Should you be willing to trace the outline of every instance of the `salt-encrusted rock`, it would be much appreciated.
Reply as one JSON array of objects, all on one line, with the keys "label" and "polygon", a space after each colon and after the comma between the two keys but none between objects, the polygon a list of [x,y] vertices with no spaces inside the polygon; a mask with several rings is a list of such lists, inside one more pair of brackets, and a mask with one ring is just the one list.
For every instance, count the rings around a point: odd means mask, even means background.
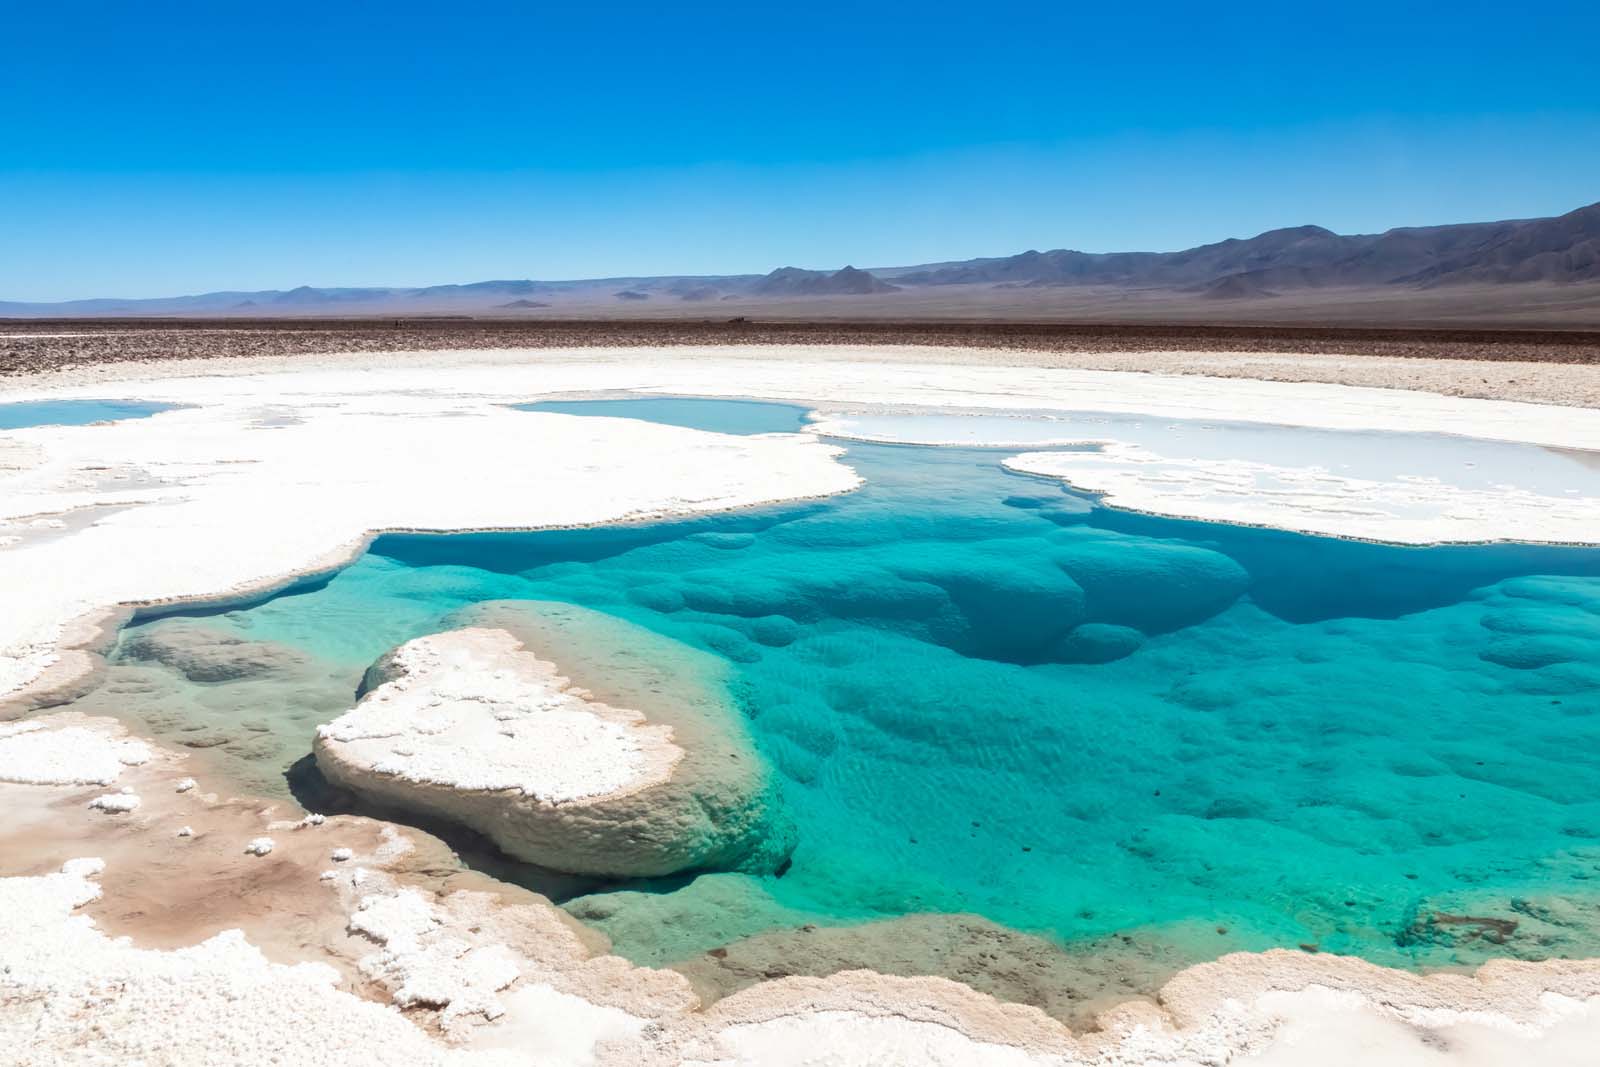
[{"label": "salt-encrusted rock", "polygon": [[175,790],[178,793],[184,793],[196,788],[197,784],[196,780],[192,778],[185,778],[176,783]]},{"label": "salt-encrusted rock", "polygon": [[342,862],[347,861],[353,857],[353,851],[349,848],[343,847],[332,850],[331,859],[335,862]]},{"label": "salt-encrusted rock", "polygon": [[95,798],[87,805],[92,809],[112,814],[118,814],[132,812],[140,806],[141,800],[137,795],[126,793],[116,793],[103,795]]},{"label": "salt-encrusted rock", "polygon": [[191,826],[186,825],[179,828],[176,833],[176,836],[185,838],[193,836],[194,832]]},{"label": "salt-encrusted rock", "polygon": [[[778,817],[769,771],[727,709],[673,697],[670,685],[636,693],[655,696],[647,715],[603,702],[570,682],[504,628],[470,627],[416,639],[387,654],[370,672],[358,707],[320,729],[314,747],[319,768],[330,780],[383,803],[461,822],[491,837],[506,853],[551,869],[582,874],[653,876],[691,869],[773,870],[792,848],[786,822]],[[528,612],[563,614],[568,621],[582,608],[524,605],[499,609],[498,622],[538,624]],[[638,671],[640,657],[629,657],[618,672]],[[664,639],[627,630],[642,643]]]},{"label": "salt-encrusted rock", "polygon": [[265,856],[274,850],[275,842],[269,837],[258,837],[250,841],[245,848],[246,853],[257,856]]}]

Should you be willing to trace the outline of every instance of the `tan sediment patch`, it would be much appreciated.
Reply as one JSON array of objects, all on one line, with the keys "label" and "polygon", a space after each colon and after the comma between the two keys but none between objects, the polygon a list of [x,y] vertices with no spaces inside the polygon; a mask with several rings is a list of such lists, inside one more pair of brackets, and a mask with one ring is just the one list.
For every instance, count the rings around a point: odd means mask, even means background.
[{"label": "tan sediment patch", "polygon": [[[697,1003],[685,980],[669,972],[650,972],[605,954],[606,942],[539,896],[468,871],[442,843],[426,834],[355,816],[277,818],[280,809],[246,798],[224,798],[183,777],[189,761],[180,753],[152,748],[144,761],[126,768],[113,785],[141,799],[135,811],[114,814],[89,811],[86,801],[106,787],[0,785],[0,801],[9,816],[0,826],[0,878],[44,877],[85,855],[101,861],[100,893],[80,910],[106,935],[129,937],[138,948],[176,952],[234,930],[272,961],[289,965],[312,960],[335,968],[341,990],[384,1003],[397,996],[423,1029],[442,1028],[464,1042],[483,1021],[470,959],[492,953],[513,977],[504,984],[536,985],[644,1018],[688,1010]],[[123,744],[124,730],[111,721],[66,712],[31,720],[28,733],[65,732],[104,736],[108,744]],[[397,906],[424,926],[400,946],[393,927],[369,919]],[[0,976],[0,1021],[3,1025],[6,980]],[[0,943],[0,963],[11,963]]]}]

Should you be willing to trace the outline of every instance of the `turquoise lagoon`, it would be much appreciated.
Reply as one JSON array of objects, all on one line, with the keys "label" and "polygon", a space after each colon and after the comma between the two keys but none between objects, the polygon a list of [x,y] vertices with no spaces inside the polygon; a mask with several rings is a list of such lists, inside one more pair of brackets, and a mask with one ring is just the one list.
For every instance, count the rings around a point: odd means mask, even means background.
[{"label": "turquoise lagoon", "polygon": [[[1402,548],[1119,513],[1055,483],[1004,472],[1001,451],[855,444],[845,455],[866,486],[839,498],[681,522],[538,533],[382,536],[347,569],[260,602],[205,612],[204,624],[299,650],[349,693],[371,660],[474,602],[505,598],[572,602],[645,627],[728,661],[729,694],[778,772],[799,833],[791,865],[778,876],[718,875],[630,885],[584,885],[574,910],[611,932],[621,952],[654,963],[686,958],[734,938],[807,922],[844,924],[917,913],[970,913],[1071,946],[1118,935],[1185,940],[1193,956],[1300,944],[1395,965],[1448,966],[1506,954],[1530,957],[1593,954],[1600,940],[1600,551],[1511,545]],[[702,886],[736,877],[756,907],[695,906]],[[304,755],[321,708],[297,715],[295,751]],[[649,401],[603,412],[648,418]],[[722,429],[716,409],[700,409],[697,424]],[[671,926],[629,920],[667,910]]]}]

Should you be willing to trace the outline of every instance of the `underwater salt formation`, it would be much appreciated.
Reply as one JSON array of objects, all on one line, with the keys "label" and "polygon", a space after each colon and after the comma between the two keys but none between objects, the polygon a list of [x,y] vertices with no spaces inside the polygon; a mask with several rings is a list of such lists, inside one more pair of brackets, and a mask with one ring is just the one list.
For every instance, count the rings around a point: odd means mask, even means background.
[{"label": "underwater salt formation", "polygon": [[123,660],[157,662],[179,673],[190,682],[215,683],[305,671],[309,657],[292,648],[280,644],[247,640],[195,621],[176,619],[135,631],[122,641],[119,651]]},{"label": "underwater salt formation", "polygon": [[[708,686],[716,666],[688,649],[669,651],[670,642],[611,620],[603,624],[573,606],[529,604],[484,605],[468,614],[477,624],[415,639],[388,653],[368,673],[359,705],[318,730],[314,748],[319,769],[332,782],[391,807],[455,821],[484,833],[508,854],[552,871],[591,875],[660,876],[687,869],[771,870],[787,857],[790,841],[765,764]],[[592,656],[640,665],[632,686],[609,677],[613,690],[632,690],[627,704],[610,704],[558,674],[559,665],[539,658],[575,640],[577,630]],[[699,671],[682,672],[682,659],[699,659]]]},{"label": "underwater salt formation", "polygon": [[139,732],[193,752],[205,769],[219,771],[257,795],[281,799],[290,796],[284,774],[306,754],[306,738],[316,725],[347,707],[360,673],[283,642],[256,639],[230,614],[200,618],[166,617],[140,622],[124,630],[110,652],[101,682],[72,706],[91,715],[114,715],[134,724]]}]

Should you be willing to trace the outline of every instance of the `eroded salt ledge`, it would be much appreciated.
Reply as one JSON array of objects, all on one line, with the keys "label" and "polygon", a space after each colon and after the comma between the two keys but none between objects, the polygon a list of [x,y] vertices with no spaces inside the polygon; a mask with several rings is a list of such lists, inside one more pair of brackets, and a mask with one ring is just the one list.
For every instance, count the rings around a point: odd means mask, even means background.
[{"label": "eroded salt ledge", "polygon": [[[223,933],[192,947],[161,952],[110,939],[75,909],[108,904],[94,880],[99,865],[68,854],[59,872],[0,878],[0,1046],[46,1061],[158,1059],[169,1062],[438,1062],[705,1063],[866,1062],[1070,1064],[1326,1062],[1580,1062],[1600,1036],[1600,962],[1494,963],[1471,975],[1420,977],[1353,961],[1283,952],[1234,956],[1184,972],[1162,991],[1164,1008],[1132,1003],[1101,1018],[1105,1031],[1079,1038],[1035,1009],[1002,1004],[946,980],[851,974],[764,982],[697,1013],[684,979],[597,955],[549,904],[415,889],[429,868],[368,852],[337,863],[303,823],[252,825],[238,811],[226,846],[196,851],[192,879],[216,877],[204,863],[287,865],[279,891],[337,893],[348,929],[370,945],[352,972],[270,962],[241,935]],[[24,430],[0,436],[0,586],[15,594],[0,619],[0,692],[46,699],[93,665],[63,647],[91,640],[109,605],[217,595],[266,585],[349,558],[370,529],[573,525],[670,515],[844,491],[856,484],[830,448],[802,435],[732,438],[640,423],[507,412],[501,404],[549,393],[618,390],[1007,409],[1051,406],[1354,429],[1427,430],[1562,447],[1600,449],[1600,412],[1323,386],[982,367],[694,360],[636,353],[605,363],[589,350],[570,360],[540,352],[538,364],[395,368],[166,380],[138,390],[144,397],[199,406],[116,426]],[[115,727],[67,718],[0,736],[0,766],[24,767],[10,778],[82,784],[0,786],[75,800],[73,838],[151,833],[171,847],[211,840],[217,808],[176,811],[174,803],[213,804],[202,791],[134,777],[178,772],[137,752]],[[118,815],[87,810],[96,795],[143,797]],[[57,729],[106,730],[98,742],[40,738]],[[647,757],[621,789],[652,779]],[[270,832],[273,850],[250,855],[245,846]],[[410,1008],[400,1016],[346,990]],[[106,880],[137,860],[108,862]]]}]

